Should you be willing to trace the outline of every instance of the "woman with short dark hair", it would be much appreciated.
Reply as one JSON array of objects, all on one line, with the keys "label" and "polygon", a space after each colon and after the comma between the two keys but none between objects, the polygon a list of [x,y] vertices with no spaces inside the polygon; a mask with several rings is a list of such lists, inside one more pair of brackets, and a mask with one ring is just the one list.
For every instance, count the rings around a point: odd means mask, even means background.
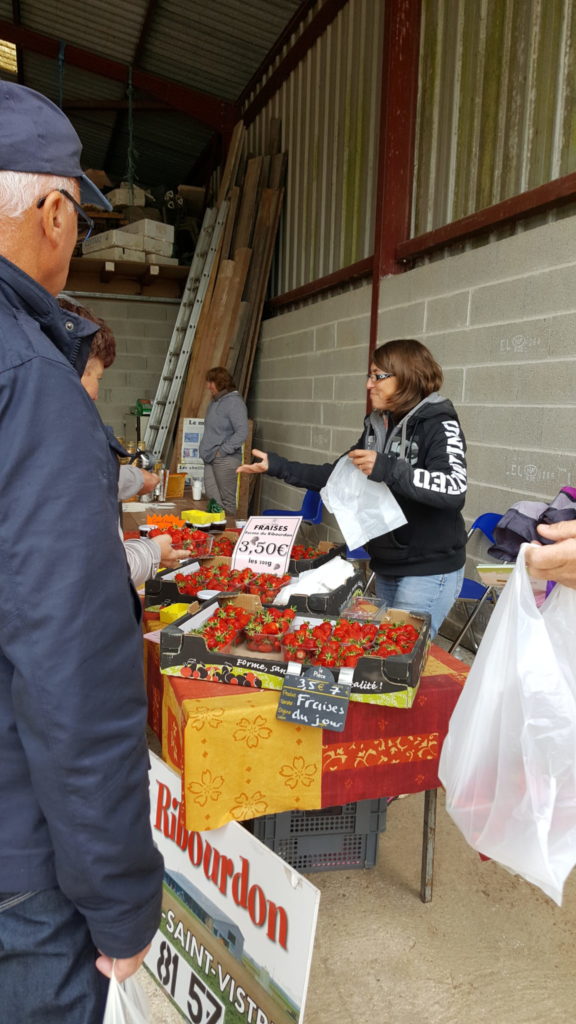
[{"label": "woman with short dark hair", "polygon": [[206,372],[206,385],[212,397],[205,414],[204,431],[199,448],[199,454],[204,463],[204,487],[207,498],[216,500],[224,509],[230,519],[236,516],[237,470],[242,460],[242,446],[248,434],[248,417],[245,403],[236,388],[235,382],[225,367],[216,366]]},{"label": "woman with short dark hair", "polygon": [[[467,486],[465,454],[466,446],[457,415],[451,402],[439,394],[443,379],[442,370],[426,346],[413,338],[388,341],[374,351],[366,383],[373,411],[365,418],[363,434],[347,455],[370,480],[387,484],[406,517],[406,525],[365,543],[376,578],[376,593],[391,607],[431,613],[433,636],[460,592],[466,555],[466,531],[462,514]],[[244,472],[266,472],[292,485],[318,490],[325,486],[334,464],[314,465],[291,462],[275,454],[253,450],[259,462],[239,468]]]}]

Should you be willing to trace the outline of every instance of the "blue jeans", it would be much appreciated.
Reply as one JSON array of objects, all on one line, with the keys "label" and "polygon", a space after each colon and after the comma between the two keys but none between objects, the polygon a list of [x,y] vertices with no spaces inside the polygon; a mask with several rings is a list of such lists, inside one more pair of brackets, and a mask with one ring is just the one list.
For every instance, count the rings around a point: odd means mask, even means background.
[{"label": "blue jeans", "polygon": [[98,953],[91,939],[85,920],[59,889],[50,889],[26,894],[0,894],[0,983],[1,1019],[12,1024],[102,1024],[109,981],[94,967]]},{"label": "blue jeans", "polygon": [[431,616],[431,637],[434,637],[460,592],[464,573],[464,568],[450,573],[422,576],[397,576],[393,577],[376,575],[375,586],[377,597],[384,600],[387,606],[412,611],[428,612]]}]

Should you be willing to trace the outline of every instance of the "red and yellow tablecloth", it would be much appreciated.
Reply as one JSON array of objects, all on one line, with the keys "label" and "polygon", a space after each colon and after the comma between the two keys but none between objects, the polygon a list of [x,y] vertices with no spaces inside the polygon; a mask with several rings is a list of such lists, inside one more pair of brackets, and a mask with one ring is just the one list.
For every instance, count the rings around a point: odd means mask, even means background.
[{"label": "red and yellow tablecloth", "polygon": [[230,820],[241,820],[294,809],[311,810],[367,799],[437,788],[439,784],[437,773],[441,744],[469,667],[433,644],[413,708],[401,709],[351,702],[345,729],[341,734],[276,720],[279,692],[249,689],[163,676],[162,749],[164,759],[183,774],[183,789],[187,830],[199,831],[218,827]]}]

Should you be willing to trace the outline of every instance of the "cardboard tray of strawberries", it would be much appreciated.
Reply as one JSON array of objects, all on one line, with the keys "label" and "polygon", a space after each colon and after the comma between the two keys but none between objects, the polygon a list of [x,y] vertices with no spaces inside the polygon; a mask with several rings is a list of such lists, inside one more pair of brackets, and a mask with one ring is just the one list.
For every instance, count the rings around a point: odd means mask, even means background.
[{"label": "cardboard tray of strawberries", "polygon": [[[291,662],[302,665],[323,664],[338,674],[338,667],[352,668],[351,700],[398,707],[410,707],[414,701],[430,644],[430,615],[389,608],[385,616],[372,624],[369,637],[366,627],[370,624],[290,614],[294,609],[277,610],[278,617],[287,616],[277,632],[265,632],[264,625],[271,621],[265,617],[272,610],[264,608],[255,595],[242,595],[229,600],[216,600],[204,606],[200,611],[166,627],[161,633],[160,664],[162,672],[187,677],[225,679],[240,685],[280,689]],[[256,631],[251,633],[251,625],[255,621]],[[366,635],[352,636],[355,630]]]},{"label": "cardboard tray of strawberries", "polygon": [[[231,559],[219,556],[199,561],[192,559],[181,564],[179,570],[164,570],[145,583],[145,608],[178,601],[195,599],[199,591],[206,590],[232,591],[239,590],[259,596],[263,605],[272,605],[280,588],[293,579],[287,574],[282,577],[274,577],[269,574],[254,574],[249,570],[232,570]],[[341,609],[352,597],[361,593],[363,584],[361,575],[357,572],[332,592],[308,595],[294,594],[289,598],[288,605],[303,614],[324,615],[338,615]]]}]

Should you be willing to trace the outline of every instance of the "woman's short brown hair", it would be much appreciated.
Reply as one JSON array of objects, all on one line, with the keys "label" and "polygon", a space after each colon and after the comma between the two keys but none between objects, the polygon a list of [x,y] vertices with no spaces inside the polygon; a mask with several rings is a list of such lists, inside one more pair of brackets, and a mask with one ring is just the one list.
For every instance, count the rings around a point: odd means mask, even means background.
[{"label": "woman's short brown hair", "polygon": [[214,383],[218,393],[236,391],[237,387],[230,373],[225,367],[217,366],[208,370],[206,374],[206,381]]},{"label": "woman's short brown hair", "polygon": [[61,297],[58,301],[62,308],[95,323],[100,328],[92,337],[89,358],[97,358],[102,361],[104,368],[108,368],[114,362],[116,353],[116,345],[115,338],[108,324],[85,307]]},{"label": "woman's short brown hair", "polygon": [[373,351],[372,361],[382,371],[394,374],[397,384],[397,391],[390,401],[389,410],[397,415],[404,415],[426,397],[439,390],[443,382],[443,374],[441,368],[425,345],[414,339],[399,339],[386,342]]}]

